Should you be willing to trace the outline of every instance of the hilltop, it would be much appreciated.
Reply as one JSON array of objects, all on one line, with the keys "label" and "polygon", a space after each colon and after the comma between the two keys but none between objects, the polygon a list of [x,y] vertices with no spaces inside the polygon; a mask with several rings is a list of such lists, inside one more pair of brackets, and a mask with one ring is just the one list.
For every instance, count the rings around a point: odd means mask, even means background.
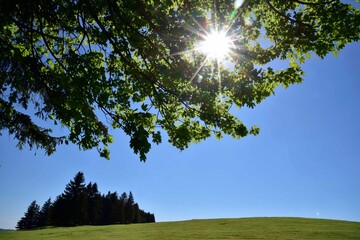
[{"label": "hilltop", "polygon": [[52,228],[30,231],[0,232],[0,239],[14,240],[19,239],[74,239],[78,240],[82,239],[86,240],[97,239],[113,239],[132,240],[139,239],[143,240],[148,239],[166,240],[170,239],[174,240],[187,239],[185,240],[206,239],[250,239],[255,240],[260,239],[275,240],[296,239],[337,240],[360,239],[360,222],[354,222],[318,219],[294,218],[241,218],[237,219],[223,219],[193,220],[177,222],[166,222],[142,224],[117,225],[99,226],[87,226],[60,228]]}]

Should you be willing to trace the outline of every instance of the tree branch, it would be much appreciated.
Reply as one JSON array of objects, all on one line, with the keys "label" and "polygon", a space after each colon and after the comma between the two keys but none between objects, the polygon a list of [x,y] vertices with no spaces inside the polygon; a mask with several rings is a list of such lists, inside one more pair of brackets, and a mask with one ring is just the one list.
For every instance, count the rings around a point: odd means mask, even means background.
[{"label": "tree branch", "polygon": [[34,28],[20,22],[14,18],[12,17],[10,17],[11,21],[15,23],[18,27],[20,27],[28,29],[32,32],[34,32],[38,33],[55,40],[60,40],[61,38],[57,36],[54,36],[49,34],[43,33],[40,31]]},{"label": "tree branch", "polygon": [[284,18],[293,23],[302,25],[310,27],[313,27],[310,24],[304,23],[302,21],[294,19],[281,12],[272,5],[269,0],[265,0],[266,4],[267,3],[271,10],[272,10],[279,15]]},{"label": "tree branch", "polygon": [[336,1],[336,0],[327,1],[321,2],[310,2],[299,0],[291,0],[291,1],[299,3],[305,5],[321,5],[330,4]]}]

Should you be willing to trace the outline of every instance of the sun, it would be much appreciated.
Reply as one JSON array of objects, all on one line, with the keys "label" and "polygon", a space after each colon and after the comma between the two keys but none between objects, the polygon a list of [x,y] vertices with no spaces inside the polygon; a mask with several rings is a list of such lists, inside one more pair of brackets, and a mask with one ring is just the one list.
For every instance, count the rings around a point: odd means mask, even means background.
[{"label": "sun", "polygon": [[207,59],[211,59],[216,60],[219,62],[221,62],[228,58],[231,51],[232,46],[232,42],[230,37],[228,36],[226,31],[212,31],[204,37],[204,40],[199,44],[198,49],[201,52],[206,55]]}]

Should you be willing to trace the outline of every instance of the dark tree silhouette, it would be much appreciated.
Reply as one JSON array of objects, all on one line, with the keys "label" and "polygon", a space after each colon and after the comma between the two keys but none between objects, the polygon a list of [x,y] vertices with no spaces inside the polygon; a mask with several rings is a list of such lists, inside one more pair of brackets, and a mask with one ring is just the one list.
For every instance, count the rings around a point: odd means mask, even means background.
[{"label": "dark tree silhouette", "polygon": [[52,216],[52,205],[51,198],[49,198],[44,204],[41,209],[39,215],[38,226],[48,226],[52,224],[51,220]]},{"label": "dark tree silhouette", "polygon": [[142,221],[142,216],[141,212],[139,208],[139,206],[136,202],[135,204],[132,205],[134,206],[132,206],[134,214],[132,215],[134,215],[133,220],[132,222],[137,223],[141,223]]},{"label": "dark tree silhouette", "polygon": [[52,211],[52,224],[56,226],[68,226],[70,225],[69,220],[71,218],[71,214],[69,211],[69,204],[60,194],[56,199],[53,204]]},{"label": "dark tree silhouette", "polygon": [[126,222],[125,217],[125,205],[127,201],[128,197],[128,194],[125,192],[124,192],[120,195],[119,202],[120,206],[121,204],[122,209],[121,213],[120,220],[121,223],[125,223]]},{"label": "dark tree silhouette", "polygon": [[134,222],[134,216],[135,218],[134,210],[134,206],[133,208],[134,202],[134,198],[132,192],[130,192],[128,197],[125,203],[125,222],[128,223]]},{"label": "dark tree silhouette", "polygon": [[83,172],[78,172],[73,179],[67,184],[63,193],[57,197],[52,204],[50,197],[44,204],[40,211],[40,206],[34,200],[29,207],[23,218],[18,222],[17,229],[33,229],[39,227],[52,225],[57,226],[95,225],[114,224],[144,223],[151,222],[155,222],[155,218],[154,214],[148,213],[140,209],[138,204],[134,200],[132,192],[128,194],[125,192],[119,196],[117,192],[109,192],[104,196],[99,192],[97,183],[90,183],[86,185]]},{"label": "dark tree silhouette", "polygon": [[69,212],[69,221],[70,225],[82,225],[87,223],[87,200],[85,182],[84,174],[82,172],[78,172],[74,178],[74,179],[69,182],[66,186],[65,190],[62,196],[68,207],[67,211]]},{"label": "dark tree silhouette", "polygon": [[115,223],[122,223],[121,220],[122,205],[121,204],[119,201],[118,195],[117,192],[113,192],[113,193],[108,192],[108,193],[104,198],[104,224]]},{"label": "dark tree silhouette", "polygon": [[35,199],[29,206],[26,213],[25,212],[25,216],[21,218],[19,222],[18,222],[16,227],[18,230],[33,229],[34,229],[39,226],[38,225],[40,209],[40,206],[36,203]]},{"label": "dark tree silhouette", "polygon": [[91,182],[87,185],[86,189],[87,195],[87,202],[88,210],[87,208],[88,214],[87,212],[88,218],[88,224],[93,225],[91,224],[98,225],[96,224],[101,224],[103,212],[103,200],[101,195],[99,191],[98,190],[97,183],[92,184]]}]

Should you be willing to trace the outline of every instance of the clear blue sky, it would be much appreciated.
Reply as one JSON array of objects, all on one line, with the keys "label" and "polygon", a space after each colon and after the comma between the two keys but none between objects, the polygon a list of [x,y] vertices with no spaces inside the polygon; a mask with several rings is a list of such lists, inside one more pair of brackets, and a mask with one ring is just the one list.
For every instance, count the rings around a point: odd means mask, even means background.
[{"label": "clear blue sky", "polygon": [[337,219],[360,221],[360,43],[353,43],[345,48],[337,58],[330,55],[324,60],[313,58],[304,65],[305,79],[304,84],[292,86],[286,90],[279,88],[276,95],[269,98],[252,110],[242,110],[238,112],[239,117],[249,125],[256,124],[262,129],[258,137],[249,136],[241,140],[233,140],[229,136],[219,141],[212,139],[192,146],[182,153],[167,143],[153,147],[146,163],[141,163],[128,147],[128,138],[119,132],[115,133],[115,142],[111,148],[111,161],[100,159],[96,151],[79,151],[76,146],[61,146],[54,155],[47,157],[40,149],[36,155],[27,149],[20,151],[15,147],[16,144],[5,131],[0,139],[0,228],[14,228],[17,222],[23,215],[31,201],[36,200],[41,206],[49,196],[53,199],[63,191],[66,185],[79,170],[85,173],[86,182],[97,182],[102,193],[109,191],[125,192],[132,191],[136,200],[143,209],[155,213],[157,221],[168,221],[207,218],[249,217],[262,216],[289,216]]}]

